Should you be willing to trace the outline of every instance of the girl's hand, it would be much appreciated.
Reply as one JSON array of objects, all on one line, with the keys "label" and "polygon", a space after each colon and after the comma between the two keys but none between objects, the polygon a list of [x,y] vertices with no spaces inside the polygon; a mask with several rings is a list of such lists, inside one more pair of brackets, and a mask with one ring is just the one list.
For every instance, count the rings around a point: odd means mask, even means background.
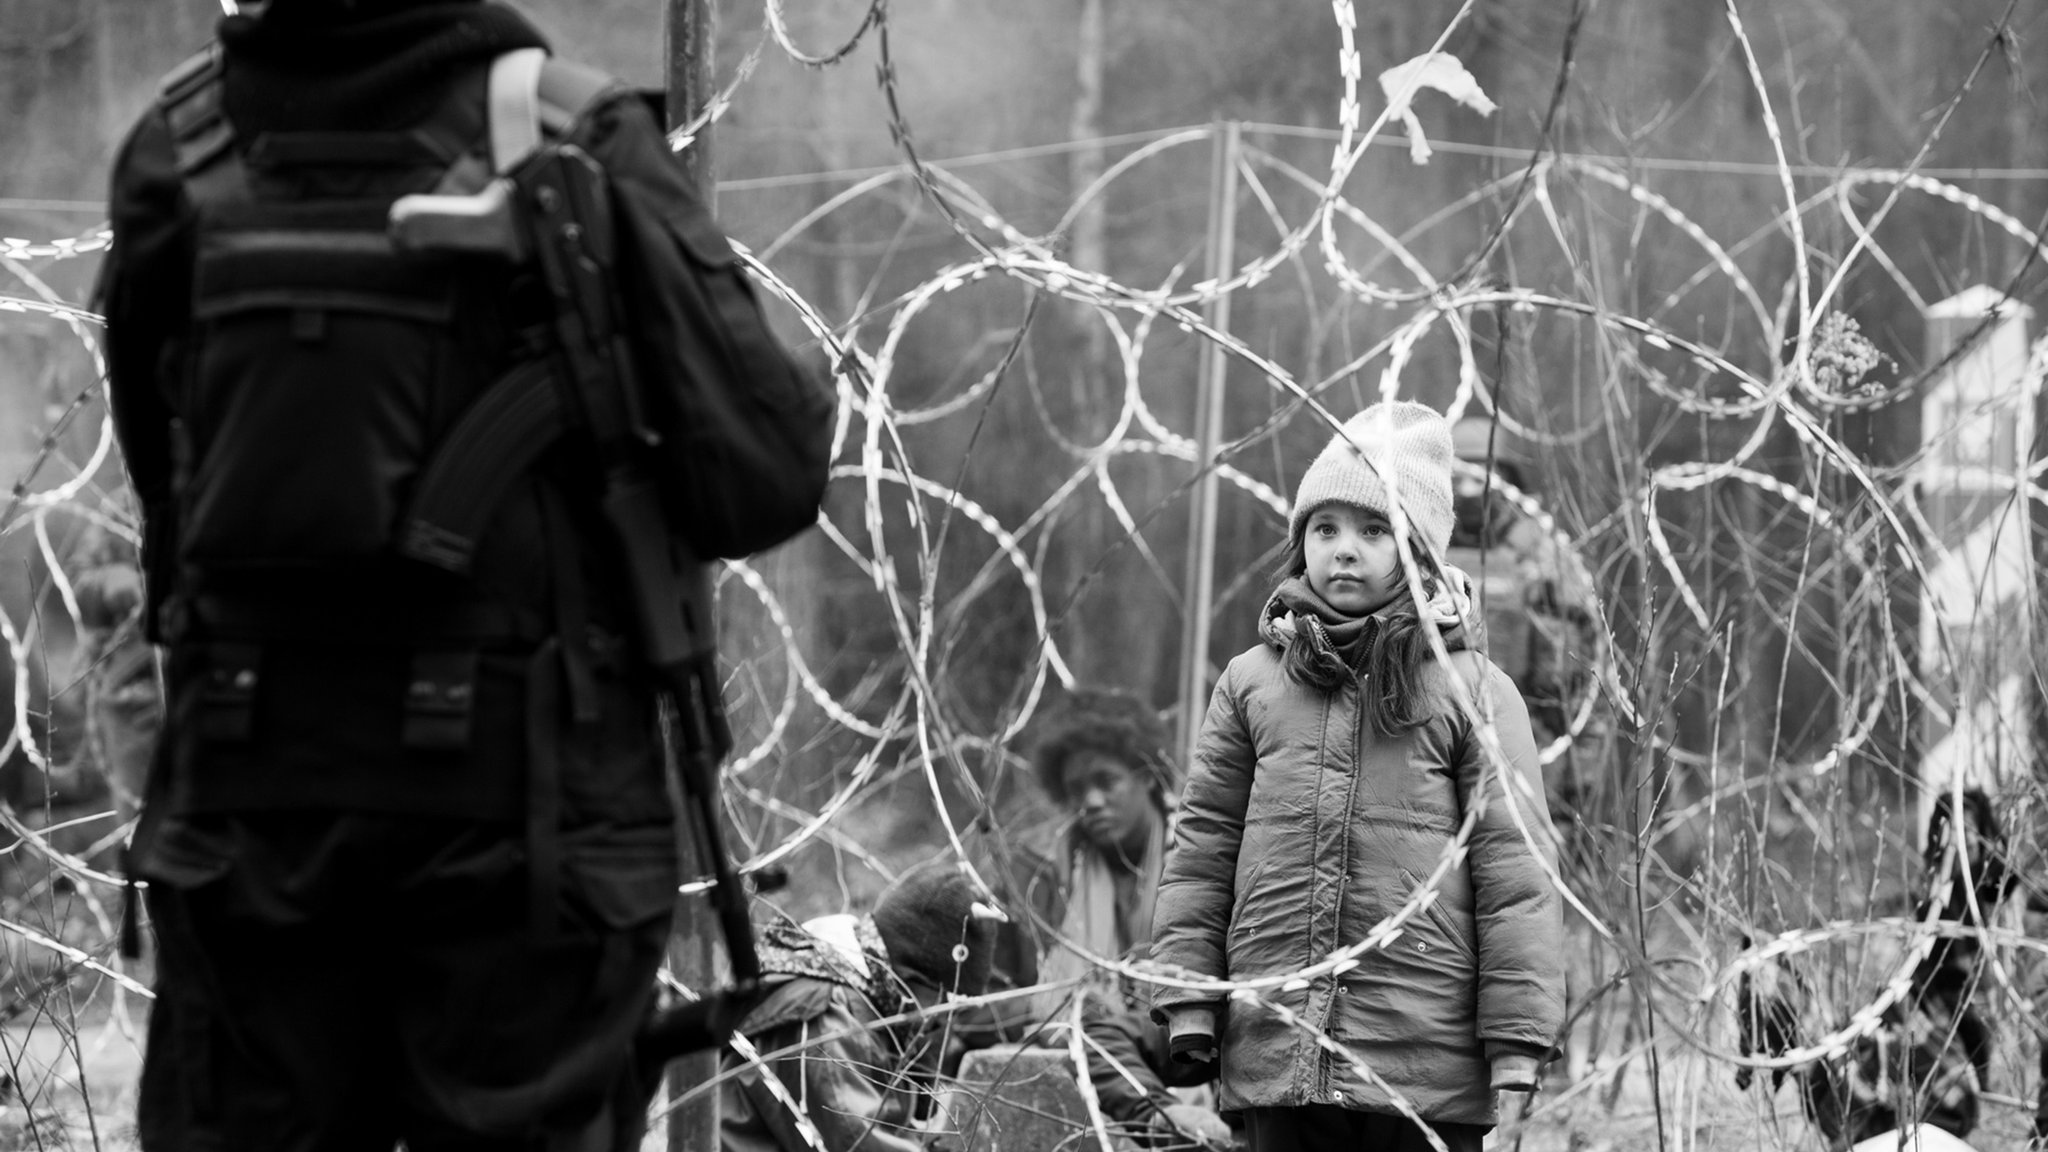
[{"label": "girl's hand", "polygon": [[1168,1013],[1169,1056],[1177,1063],[1186,1064],[1213,1062],[1217,1059],[1218,1052],[1215,1034],[1216,1014],[1214,1007],[1190,1005],[1170,1009]]}]

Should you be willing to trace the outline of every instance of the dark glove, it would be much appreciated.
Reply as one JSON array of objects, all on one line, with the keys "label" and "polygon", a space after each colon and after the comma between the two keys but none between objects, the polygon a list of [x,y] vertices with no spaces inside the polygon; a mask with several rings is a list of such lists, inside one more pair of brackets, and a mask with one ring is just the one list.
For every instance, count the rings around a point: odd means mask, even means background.
[{"label": "dark glove", "polygon": [[1213,1062],[1218,1058],[1217,1041],[1211,1032],[1189,1032],[1171,1037],[1169,1044],[1169,1053],[1172,1060],[1179,1064],[1191,1064]]},{"label": "dark glove", "polygon": [[1167,1019],[1169,1055],[1173,1063],[1185,1065],[1215,1061],[1219,1056],[1216,1038],[1216,1010],[1210,1005],[1182,1005],[1169,1010]]}]

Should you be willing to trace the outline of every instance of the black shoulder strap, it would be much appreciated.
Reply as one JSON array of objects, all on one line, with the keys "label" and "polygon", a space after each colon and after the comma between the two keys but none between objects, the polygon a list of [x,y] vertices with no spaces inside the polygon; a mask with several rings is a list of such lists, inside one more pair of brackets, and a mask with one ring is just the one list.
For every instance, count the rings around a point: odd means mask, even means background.
[{"label": "black shoulder strap", "polygon": [[509,172],[548,140],[567,135],[579,118],[613,92],[623,90],[617,81],[600,71],[548,56],[544,49],[532,48],[503,53],[493,61],[490,72],[488,105],[491,167],[499,176]]},{"label": "black shoulder strap", "polygon": [[246,176],[233,147],[234,131],[224,112],[224,57],[217,41],[173,69],[161,82],[157,103],[171,132],[180,172],[196,202],[220,195],[229,196],[246,188]]}]

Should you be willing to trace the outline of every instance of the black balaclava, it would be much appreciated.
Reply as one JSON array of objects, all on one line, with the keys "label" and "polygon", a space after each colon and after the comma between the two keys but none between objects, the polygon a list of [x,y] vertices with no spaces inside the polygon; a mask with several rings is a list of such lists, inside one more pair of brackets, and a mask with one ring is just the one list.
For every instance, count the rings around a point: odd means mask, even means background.
[{"label": "black balaclava", "polygon": [[514,49],[547,46],[538,31],[513,8],[474,0],[271,0],[258,15],[234,15],[221,20],[218,33],[226,54],[226,112],[240,134],[272,130],[321,131],[404,128],[421,121],[440,105],[447,81],[463,69]]}]

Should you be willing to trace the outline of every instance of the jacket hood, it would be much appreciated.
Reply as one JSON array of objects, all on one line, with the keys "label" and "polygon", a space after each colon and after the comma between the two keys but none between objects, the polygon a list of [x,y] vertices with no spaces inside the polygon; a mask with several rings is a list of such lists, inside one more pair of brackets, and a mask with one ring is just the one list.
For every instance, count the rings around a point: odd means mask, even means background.
[{"label": "jacket hood", "polygon": [[236,15],[223,18],[217,32],[226,57],[224,107],[239,133],[250,134],[267,130],[323,131],[402,128],[417,122],[438,108],[450,71],[483,63],[508,50],[547,46],[542,36],[524,16],[506,5],[463,0],[420,3],[368,0],[346,5],[335,0],[277,0],[260,16]]}]

